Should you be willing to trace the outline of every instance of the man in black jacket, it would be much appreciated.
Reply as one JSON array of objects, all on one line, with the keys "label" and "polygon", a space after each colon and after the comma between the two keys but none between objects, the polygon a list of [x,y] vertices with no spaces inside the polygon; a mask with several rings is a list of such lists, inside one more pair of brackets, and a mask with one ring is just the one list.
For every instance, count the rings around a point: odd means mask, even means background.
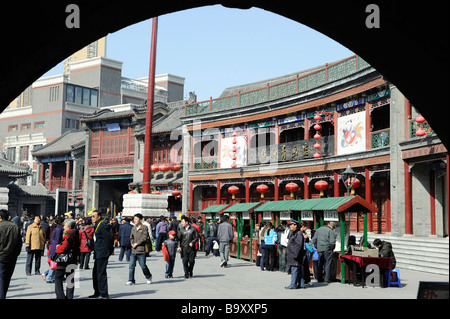
[{"label": "man in black jacket", "polygon": [[190,225],[190,219],[183,215],[181,219],[181,227],[177,235],[179,240],[180,245],[177,251],[181,252],[181,258],[182,258],[185,275],[185,278],[192,278],[193,274],[193,270],[195,262],[196,252],[195,247],[199,237],[198,233],[196,229]]},{"label": "man in black jacket", "polygon": [[300,230],[300,223],[292,218],[289,225],[291,231],[287,238],[289,238],[286,252],[287,260],[287,265],[291,267],[291,282],[289,286],[285,287],[287,289],[292,289],[305,288],[304,284],[302,260],[305,252],[304,247],[304,238],[302,232],[298,230]]},{"label": "man in black jacket", "polygon": [[18,255],[20,254],[22,244],[19,229],[14,223],[8,221],[9,215],[8,211],[2,209],[0,212],[0,299],[5,299],[9,287],[10,281],[14,271]]},{"label": "man in black jacket", "polygon": [[114,249],[114,240],[109,221],[106,218],[101,220],[101,214],[95,210],[91,216],[92,223],[94,224],[94,265],[92,274],[93,278],[93,282],[94,294],[88,297],[91,298],[97,298],[108,299],[109,297],[108,293],[107,272],[107,268],[108,260]]}]

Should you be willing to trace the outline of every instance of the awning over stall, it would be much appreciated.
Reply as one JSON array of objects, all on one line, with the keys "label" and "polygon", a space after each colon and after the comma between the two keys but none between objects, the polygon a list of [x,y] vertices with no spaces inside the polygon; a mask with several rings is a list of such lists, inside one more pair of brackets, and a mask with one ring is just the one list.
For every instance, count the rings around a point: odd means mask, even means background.
[{"label": "awning over stall", "polygon": [[340,212],[361,212],[370,213],[377,212],[378,208],[361,197],[357,195],[358,196],[342,197],[337,197],[321,198],[302,200],[290,201],[294,202],[289,209],[295,211],[299,211],[330,210]]},{"label": "awning over stall", "polygon": [[292,210],[292,207],[299,204],[299,203],[305,201],[303,200],[286,200],[284,201],[269,201],[261,205],[255,209],[255,212],[276,212],[287,211]]},{"label": "awning over stall", "polygon": [[232,205],[230,204],[223,204],[219,205],[212,205],[208,207],[201,211],[201,213],[217,213],[222,214],[224,209]]},{"label": "awning over stall", "polygon": [[241,212],[245,212],[252,213],[256,207],[257,207],[263,204],[260,202],[256,202],[258,203],[238,203],[233,205],[229,207],[224,210],[224,213]]}]

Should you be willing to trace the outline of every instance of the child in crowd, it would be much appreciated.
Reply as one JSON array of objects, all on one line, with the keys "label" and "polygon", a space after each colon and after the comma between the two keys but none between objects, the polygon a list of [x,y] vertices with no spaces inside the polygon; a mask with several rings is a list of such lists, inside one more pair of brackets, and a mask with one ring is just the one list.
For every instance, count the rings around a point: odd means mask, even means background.
[{"label": "child in crowd", "polygon": [[173,278],[173,272],[175,261],[178,244],[178,243],[175,239],[176,231],[172,230],[168,232],[169,238],[164,241],[162,247],[164,258],[166,262],[166,267],[165,278]]}]

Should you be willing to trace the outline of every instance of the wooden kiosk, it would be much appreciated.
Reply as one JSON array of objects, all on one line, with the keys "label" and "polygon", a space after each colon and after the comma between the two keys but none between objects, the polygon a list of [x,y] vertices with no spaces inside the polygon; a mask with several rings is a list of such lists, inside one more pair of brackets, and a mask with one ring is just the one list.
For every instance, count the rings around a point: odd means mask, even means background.
[{"label": "wooden kiosk", "polygon": [[[297,203],[292,206],[292,210],[301,212],[305,211],[309,212],[313,212],[313,214],[318,214],[322,213],[324,222],[328,220],[338,222],[339,227],[340,243],[339,241],[341,255],[345,254],[346,240],[345,242],[346,234],[345,229],[346,213],[351,212],[360,212],[364,213],[364,247],[367,247],[367,213],[377,212],[378,208],[361,197],[359,196],[350,196],[348,197],[332,197],[326,198],[308,199],[300,201],[294,201]],[[341,260],[341,267],[336,270],[340,270],[341,278],[341,283],[345,283],[345,262]]]},{"label": "wooden kiosk", "polygon": [[229,214],[230,218],[229,222],[232,223],[235,234],[233,241],[230,245],[230,250],[229,252],[230,256],[240,259],[244,259],[252,261],[257,258],[253,258],[254,251],[256,257],[256,241],[253,240],[253,230],[255,219],[254,209],[263,204],[260,202],[257,203],[237,203],[227,208],[222,212],[225,214]]}]

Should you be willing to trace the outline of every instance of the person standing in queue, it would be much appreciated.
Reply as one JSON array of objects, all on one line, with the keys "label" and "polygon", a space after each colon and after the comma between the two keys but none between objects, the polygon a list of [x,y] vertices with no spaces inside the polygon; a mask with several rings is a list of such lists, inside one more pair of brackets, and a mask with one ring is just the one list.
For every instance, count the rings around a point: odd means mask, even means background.
[{"label": "person standing in queue", "polygon": [[108,293],[107,272],[107,267],[109,256],[113,253],[114,245],[114,240],[110,224],[106,218],[102,219],[101,213],[96,210],[91,214],[91,219],[94,226],[94,265],[92,274],[93,282],[94,294],[88,297],[91,298],[97,298],[108,299],[109,297]]},{"label": "person standing in queue", "polygon": [[285,287],[287,289],[294,289],[305,288],[303,274],[303,267],[302,263],[304,252],[304,238],[302,233],[300,230],[300,224],[297,220],[291,219],[289,226],[291,231],[288,237],[289,238],[287,246],[286,254],[287,258],[287,265],[291,266],[291,282],[289,286]]},{"label": "person standing in queue", "polygon": [[186,216],[183,215],[181,218],[181,227],[178,233],[178,237],[180,245],[177,250],[181,252],[181,256],[184,268],[185,278],[193,278],[193,270],[195,262],[196,252],[196,244],[198,240],[198,233],[196,229],[190,225],[190,219]]},{"label": "person standing in queue", "polygon": [[46,240],[44,228],[40,224],[40,217],[35,215],[34,222],[27,228],[26,235],[26,248],[27,252],[26,269],[26,275],[31,277],[32,261],[34,255],[35,263],[35,275],[41,275],[40,270],[41,260],[41,256],[43,252],[45,245],[45,240]]},{"label": "person standing in queue", "polygon": [[332,221],[328,221],[325,225],[321,227],[316,231],[312,241],[314,245],[317,249],[319,255],[318,268],[318,282],[326,281],[327,283],[331,283],[331,272],[332,258],[336,240],[336,235],[334,231],[335,227],[335,223]]}]

